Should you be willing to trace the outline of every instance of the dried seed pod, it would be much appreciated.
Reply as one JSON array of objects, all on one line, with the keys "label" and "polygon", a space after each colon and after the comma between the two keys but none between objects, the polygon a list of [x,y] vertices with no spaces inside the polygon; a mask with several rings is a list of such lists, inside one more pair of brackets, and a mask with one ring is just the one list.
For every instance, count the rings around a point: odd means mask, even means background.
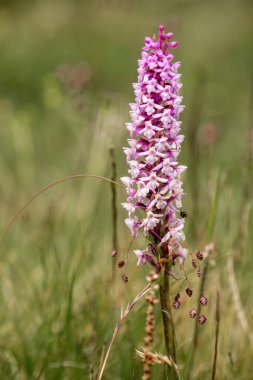
[{"label": "dried seed pod", "polygon": [[207,320],[205,316],[205,314],[204,316],[203,314],[199,316],[198,321],[200,325],[203,325],[206,321]]},{"label": "dried seed pod", "polygon": [[151,283],[155,281],[158,277],[158,274],[156,272],[152,271],[151,270],[148,276],[146,276],[146,280]]},{"label": "dried seed pod", "polygon": [[180,308],[181,304],[182,303],[178,300],[174,300],[173,304],[173,308],[176,309]]},{"label": "dried seed pod", "polygon": [[195,268],[197,268],[197,264],[196,259],[193,258],[192,261],[192,266]]},{"label": "dried seed pod", "polygon": [[149,344],[152,343],[153,340],[152,337],[151,338],[148,334],[147,336],[145,336],[144,340],[144,344],[147,346],[151,345]]},{"label": "dried seed pod", "polygon": [[178,292],[175,297],[175,301],[179,300],[180,298],[180,293]]},{"label": "dried seed pod", "polygon": [[196,256],[201,262],[203,259],[203,254],[201,252],[198,252],[197,251]]},{"label": "dried seed pod", "polygon": [[190,297],[192,296],[193,292],[191,288],[187,288],[186,290],[186,294]]},{"label": "dried seed pod", "polygon": [[197,275],[200,279],[202,276],[202,272],[201,268],[198,268],[197,271]]},{"label": "dried seed pod", "polygon": [[125,263],[125,261],[123,260],[121,261],[119,261],[118,264],[118,268],[120,268],[124,267]]},{"label": "dried seed pod", "polygon": [[154,305],[152,304],[156,303],[156,298],[154,296],[150,295],[146,296],[146,301],[151,304]]},{"label": "dried seed pod", "polygon": [[199,302],[200,300],[200,304],[204,306],[206,306],[208,302],[208,301],[207,297],[203,296],[201,296]]},{"label": "dried seed pod", "polygon": [[193,308],[194,309],[190,310],[189,314],[191,318],[195,318],[197,314],[196,310]]}]

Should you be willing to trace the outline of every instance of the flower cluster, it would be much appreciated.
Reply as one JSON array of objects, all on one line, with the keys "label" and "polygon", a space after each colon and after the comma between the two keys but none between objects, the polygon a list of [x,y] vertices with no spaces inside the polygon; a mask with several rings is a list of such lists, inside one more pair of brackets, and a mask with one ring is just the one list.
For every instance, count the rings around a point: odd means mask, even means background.
[{"label": "flower cluster", "polygon": [[177,160],[184,137],[180,132],[182,126],[178,116],[184,108],[181,104],[182,98],[178,93],[182,86],[179,82],[181,76],[178,72],[179,62],[172,62],[174,57],[170,50],[177,47],[178,43],[171,40],[173,33],[166,33],[162,24],[159,29],[159,39],[146,37],[141,59],[138,62],[138,82],[133,84],[135,96],[135,103],[130,104],[130,113],[132,121],[126,125],[130,133],[129,146],[124,149],[129,167],[129,177],[120,178],[126,187],[128,197],[127,202],[122,204],[128,212],[128,217],[125,221],[133,236],[137,237],[139,229],[143,230],[145,235],[156,244],[149,244],[148,249],[135,251],[139,264],[144,264],[148,261],[157,268],[158,262],[158,254],[157,247],[161,247],[162,251],[167,253],[167,257],[171,257],[173,264],[177,258],[182,262],[188,253],[180,244],[185,238],[183,231],[185,212],[180,213],[181,199],[183,194],[181,176],[186,167],[178,164]]}]

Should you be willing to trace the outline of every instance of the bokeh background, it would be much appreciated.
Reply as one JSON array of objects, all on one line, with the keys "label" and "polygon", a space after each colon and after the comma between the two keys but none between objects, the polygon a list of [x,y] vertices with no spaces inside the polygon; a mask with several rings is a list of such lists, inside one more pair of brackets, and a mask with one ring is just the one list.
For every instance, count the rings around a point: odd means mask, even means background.
[{"label": "bokeh background", "polygon": [[[217,379],[252,380],[253,333],[252,284],[253,215],[252,211],[253,149],[253,3],[249,0],[144,0],[135,1],[113,0],[42,0],[1,0],[0,5],[0,221],[2,231],[18,208],[36,191],[53,181],[68,175],[90,173],[112,177],[112,162],[109,150],[113,146],[118,179],[128,172],[122,150],[128,136],[124,123],[129,120],[128,103],[134,100],[131,84],[136,81],[137,63],[145,36],[157,32],[159,23],[164,23],[181,43],[174,54],[182,63],[182,76],[185,111],[182,115],[185,138],[181,160],[189,168],[184,177],[185,189],[184,208],[189,215],[186,222],[187,246],[192,252],[213,241],[216,247],[211,257],[206,286],[206,295],[210,298],[207,313],[208,322],[201,330],[191,379],[210,379],[212,365],[215,324],[215,300],[217,288],[221,294],[221,316]],[[122,307],[145,286],[148,267],[138,267],[131,249],[144,247],[145,242],[140,239],[129,248],[131,236],[124,224],[125,213],[120,204],[126,195],[117,187],[118,241],[118,259],[122,259],[130,249],[128,264],[121,270],[117,269],[112,280],[112,192],[109,183],[87,178],[58,185],[34,201],[17,220],[0,243],[0,379],[90,379],[92,365],[96,374],[104,347],[108,344]],[[141,300],[131,313],[115,342],[105,373],[105,379],[116,380],[141,379],[142,365],[134,350],[143,346],[146,304]],[[173,313],[176,325],[178,363],[183,377],[191,348],[194,324],[187,315],[194,300],[185,300],[186,306]],[[155,332],[154,350],[164,352],[160,311],[157,306],[157,326]],[[153,372],[154,379],[163,378],[163,367],[156,365]],[[180,281],[174,281],[173,293],[183,286]],[[128,285],[122,282],[121,276],[125,271],[129,277]],[[197,290],[199,282],[193,277],[192,281]]]}]

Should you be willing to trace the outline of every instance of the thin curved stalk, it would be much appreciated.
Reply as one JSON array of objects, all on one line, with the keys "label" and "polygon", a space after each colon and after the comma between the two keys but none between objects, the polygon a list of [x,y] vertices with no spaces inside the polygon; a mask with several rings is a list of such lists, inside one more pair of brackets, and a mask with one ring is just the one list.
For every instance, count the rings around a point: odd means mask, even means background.
[{"label": "thin curved stalk", "polygon": [[215,317],[216,321],[215,336],[214,356],[213,362],[212,373],[212,380],[215,380],[216,372],[217,361],[218,353],[218,343],[219,337],[220,319],[220,293],[217,289],[216,300],[216,310]]},{"label": "thin curved stalk", "polygon": [[19,208],[10,221],[4,229],[2,233],[0,238],[0,242],[3,242],[2,241],[11,227],[15,222],[17,219],[30,204],[43,193],[61,183],[65,182],[69,180],[77,179],[85,177],[100,179],[104,180],[108,182],[113,183],[123,188],[124,188],[124,186],[117,182],[110,179],[109,178],[97,175],[89,174],[80,174],[76,175],[73,175],[62,178],[49,184],[37,192],[26,202]]},{"label": "thin curved stalk", "polygon": [[115,327],[112,337],[107,350],[104,356],[102,363],[101,363],[98,371],[97,380],[101,380],[103,375],[106,364],[113,344],[116,337],[121,327],[129,313],[138,301],[148,292],[150,288],[150,284],[148,284],[133,300],[132,302],[127,305],[126,309],[121,311],[121,315],[119,320]]}]

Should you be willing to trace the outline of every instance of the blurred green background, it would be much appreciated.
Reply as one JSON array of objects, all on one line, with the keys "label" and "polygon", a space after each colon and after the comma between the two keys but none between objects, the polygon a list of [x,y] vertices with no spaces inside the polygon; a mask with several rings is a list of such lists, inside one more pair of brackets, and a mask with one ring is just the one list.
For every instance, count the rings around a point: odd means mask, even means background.
[{"label": "blurred green background", "polygon": [[[216,246],[208,279],[206,294],[210,297],[207,315],[208,323],[202,330],[192,379],[210,379],[213,351],[215,295],[217,287],[221,290],[221,333],[218,358],[217,379],[252,379],[251,360],[253,349],[252,269],[253,229],[252,201],[253,113],[253,3],[249,0],[190,0],[146,1],[106,0],[97,1],[59,0],[28,1],[1,0],[0,5],[0,220],[3,229],[16,211],[31,195],[45,185],[64,176],[81,173],[92,173],[110,177],[112,172],[109,148],[114,146],[118,178],[128,173],[122,149],[128,136],[124,123],[129,120],[128,103],[134,100],[131,84],[136,81],[137,63],[145,36],[155,33],[162,22],[181,44],[174,54],[182,63],[182,76],[185,111],[182,115],[185,138],[181,160],[189,168],[184,178],[186,194],[183,205],[189,214],[186,225],[187,245],[192,250],[201,249],[212,240]],[[89,379],[91,364],[97,372],[103,347],[107,344],[120,313],[120,309],[146,285],[145,275],[150,268],[137,268],[135,257],[130,253],[126,270],[130,278],[127,285],[121,282],[122,270],[117,270],[115,280],[111,280],[112,220],[110,184],[94,179],[81,179],[58,186],[36,200],[15,223],[1,243],[0,278],[0,379]],[[117,338],[105,372],[105,379],[141,379],[142,365],[134,350],[142,346],[146,310],[145,301],[140,301]],[[175,313],[179,366],[183,374],[191,343],[194,324],[187,317],[190,301],[186,309]],[[118,188],[117,193],[118,214],[119,258],[126,254],[132,239],[124,223],[125,213],[120,206],[126,195]],[[160,312],[157,306],[157,325],[154,349],[164,353]],[[163,369],[158,364],[153,373],[154,379],[163,378]],[[145,242],[140,239],[132,247],[143,247]],[[231,258],[234,264],[234,273],[227,264]],[[173,292],[182,286],[174,283]]]}]

